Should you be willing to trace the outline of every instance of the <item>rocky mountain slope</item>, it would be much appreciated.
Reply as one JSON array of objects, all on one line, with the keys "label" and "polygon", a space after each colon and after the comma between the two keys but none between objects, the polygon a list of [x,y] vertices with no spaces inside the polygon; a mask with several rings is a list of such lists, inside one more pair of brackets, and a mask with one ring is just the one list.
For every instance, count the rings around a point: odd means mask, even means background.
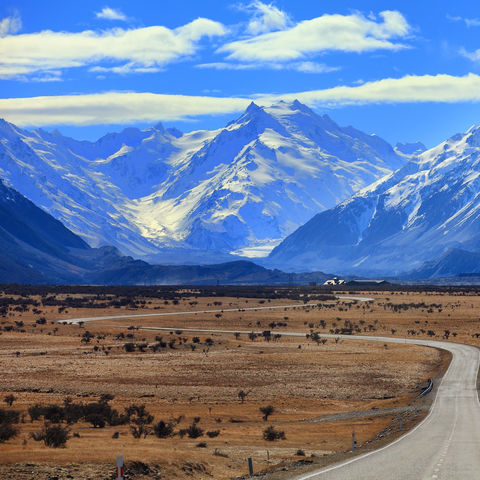
[{"label": "rocky mountain slope", "polygon": [[298,102],[289,104],[282,102],[270,107],[260,107],[252,103],[244,114],[224,128],[213,131],[198,131],[185,134],[174,129],[164,129],[160,124],[144,130],[130,128],[104,136],[96,142],[78,141],[63,136],[58,132],[49,133],[43,130],[26,131],[6,122],[0,122],[0,175],[20,192],[58,219],[92,246],[112,245],[124,253],[138,258],[174,263],[223,261],[237,255],[252,257],[264,255],[285,237],[320,211],[331,208],[360,189],[403,165],[409,156],[401,149],[395,152],[390,145],[375,135],[367,135],[351,127],[340,127],[326,115],[320,116]]},{"label": "rocky mountain slope", "polygon": [[83,270],[79,263],[70,252],[75,251],[87,251],[91,248],[79,237],[70,232],[58,221],[37,207],[31,202],[17,192],[0,181],[0,283],[43,283],[54,278],[59,281],[68,282],[78,279],[79,273]]},{"label": "rocky mountain slope", "polygon": [[154,265],[122,255],[113,247],[91,248],[79,237],[68,230],[57,220],[0,180],[0,283],[56,284],[61,283],[88,284],[121,284],[125,285],[146,284],[214,284],[218,282],[225,284],[269,284],[295,282],[306,283],[313,281],[323,282],[328,276],[320,272],[309,274],[292,276],[278,270],[270,270],[247,261],[239,261],[213,265],[166,266]]},{"label": "rocky mountain slope", "polygon": [[398,275],[407,272],[418,278],[432,276],[480,271],[477,265],[469,263],[479,256],[470,252],[480,251],[480,127],[474,127],[464,134],[457,134],[436,147],[424,152],[388,177],[369,186],[334,208],[318,214],[288,237],[272,252],[269,259],[270,265],[281,265],[292,269],[301,268],[319,269],[368,275]]}]

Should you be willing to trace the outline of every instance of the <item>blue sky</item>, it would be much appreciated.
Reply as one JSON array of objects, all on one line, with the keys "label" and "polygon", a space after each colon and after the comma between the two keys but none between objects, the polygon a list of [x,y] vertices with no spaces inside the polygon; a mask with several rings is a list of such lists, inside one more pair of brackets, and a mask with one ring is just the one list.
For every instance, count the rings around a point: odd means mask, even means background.
[{"label": "blue sky", "polygon": [[121,129],[120,124],[146,126],[161,121],[166,125],[188,130],[219,127],[238,115],[252,99],[261,104],[297,98],[320,113],[327,113],[341,125],[350,124],[369,133],[376,133],[391,142],[420,140],[432,146],[480,121],[480,5],[472,1],[391,1],[386,9],[384,1],[301,0],[232,2],[207,0],[83,2],[47,1],[40,2],[3,0],[0,6],[0,117],[26,127],[59,128],[62,133],[78,138],[94,139],[109,131]]}]

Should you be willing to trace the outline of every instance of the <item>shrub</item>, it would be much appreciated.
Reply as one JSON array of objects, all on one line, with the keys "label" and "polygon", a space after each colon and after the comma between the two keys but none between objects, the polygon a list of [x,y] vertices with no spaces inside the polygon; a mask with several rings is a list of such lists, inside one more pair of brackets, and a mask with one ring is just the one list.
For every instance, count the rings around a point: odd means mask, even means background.
[{"label": "shrub", "polygon": [[32,422],[39,419],[42,414],[43,409],[42,408],[39,404],[36,404],[28,408],[28,413]]},{"label": "shrub", "polygon": [[64,447],[69,437],[69,430],[61,425],[57,424],[53,425],[46,423],[41,431],[37,433],[30,433],[31,437],[36,441],[43,441],[47,447],[56,448]]},{"label": "shrub", "polygon": [[153,430],[155,435],[159,438],[167,438],[173,435],[174,427],[175,426],[171,423],[167,423],[162,420],[161,419],[158,423],[153,426]]},{"label": "shrub", "polygon": [[45,407],[42,407],[42,414],[44,417],[44,419],[49,421],[52,423],[60,423],[64,418],[64,410],[62,407],[58,405],[53,404]]},{"label": "shrub", "polygon": [[8,423],[10,424],[19,422],[20,414],[18,411],[13,411],[5,410],[0,408],[0,423]]},{"label": "shrub", "polygon": [[207,436],[210,438],[214,438],[218,436],[220,434],[220,430],[216,430],[214,431],[209,431],[207,432]]},{"label": "shrub", "polygon": [[16,397],[12,394],[10,394],[4,397],[4,401],[8,406],[12,406],[12,405],[16,399]]},{"label": "shrub", "polygon": [[269,426],[271,427],[266,428],[263,433],[263,439],[267,441],[275,441],[279,439],[283,439],[284,440],[286,439],[285,434],[283,431],[275,430],[274,426]]},{"label": "shrub", "polygon": [[182,439],[185,434],[190,438],[194,438],[193,439],[203,436],[203,429],[197,426],[195,422],[187,428],[181,430],[180,429],[179,434]]},{"label": "shrub", "polygon": [[105,417],[100,414],[96,413],[91,413],[93,414],[90,414],[85,417],[85,421],[91,423],[94,428],[104,428],[106,423]]},{"label": "shrub", "polygon": [[16,436],[19,432],[17,427],[8,422],[2,422],[4,423],[0,423],[0,443],[2,443]]},{"label": "shrub", "polygon": [[130,419],[131,424],[130,429],[133,437],[136,438],[144,438],[151,433],[151,427],[149,426],[153,421],[153,416],[145,409],[145,405],[132,405],[125,410],[127,415]]}]

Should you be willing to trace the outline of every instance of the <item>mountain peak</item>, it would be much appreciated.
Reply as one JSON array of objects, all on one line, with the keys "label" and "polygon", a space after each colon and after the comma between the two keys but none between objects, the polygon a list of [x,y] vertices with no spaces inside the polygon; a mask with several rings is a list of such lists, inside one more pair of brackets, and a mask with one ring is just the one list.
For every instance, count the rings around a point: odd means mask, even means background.
[{"label": "mountain peak", "polygon": [[257,112],[260,110],[262,110],[263,109],[259,106],[253,101],[248,105],[248,106],[246,110],[245,109],[245,113],[250,113]]},{"label": "mountain peak", "polygon": [[153,129],[154,129],[163,133],[165,130],[164,126],[163,126],[162,122],[160,122],[156,123],[153,127]]}]

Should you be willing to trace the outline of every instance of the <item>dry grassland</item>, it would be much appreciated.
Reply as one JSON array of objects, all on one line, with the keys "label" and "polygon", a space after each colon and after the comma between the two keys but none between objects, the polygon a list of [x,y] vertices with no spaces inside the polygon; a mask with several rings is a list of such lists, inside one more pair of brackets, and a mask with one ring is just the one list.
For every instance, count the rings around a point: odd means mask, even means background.
[{"label": "dry grassland", "polygon": [[[314,307],[304,307],[305,296],[301,300],[195,296],[195,292],[189,292],[179,299],[140,298],[136,308],[78,308],[43,305],[41,297],[34,297],[40,305],[23,310],[11,305],[0,322],[0,399],[13,392],[16,399],[11,407],[0,405],[4,410],[16,410],[25,416],[18,436],[0,444],[0,479],[111,478],[115,456],[123,454],[127,462],[139,461],[149,466],[134,464],[129,478],[206,478],[225,479],[247,474],[247,458],[252,456],[256,470],[287,468],[293,463],[323,463],[339,458],[338,453],[350,449],[353,428],[359,445],[377,439],[361,448],[371,448],[398,435],[400,417],[405,429],[425,416],[426,401],[413,400],[426,380],[440,374],[448,364],[448,357],[437,350],[415,346],[329,339],[324,343],[307,338],[280,337],[267,342],[261,335],[252,340],[246,335],[184,332],[188,328],[270,331],[272,336],[283,331],[330,333],[350,327],[355,334],[443,339],[478,345],[480,299],[477,295],[412,292],[367,292],[375,301],[371,303],[325,301]],[[162,440],[153,435],[138,439],[133,438],[128,424],[96,428],[84,421],[72,424],[66,448],[52,449],[29,437],[43,427],[43,418],[31,422],[27,410],[34,404],[62,404],[68,396],[76,403],[96,402],[103,393],[115,396],[110,405],[120,412],[132,404],[143,405],[155,418],[154,422],[176,419],[174,436]],[[107,320],[77,325],[56,324],[57,320],[92,316],[172,312],[192,312],[185,315]],[[285,439],[272,442],[262,439],[265,428],[271,425],[285,433]],[[192,439],[177,433],[195,422],[205,435]],[[274,413],[265,422],[258,408],[273,405]],[[237,310],[294,304],[294,309]],[[166,331],[142,330],[134,326],[163,327]],[[236,309],[232,312],[195,313],[194,311]],[[241,390],[248,393],[243,404],[237,395]],[[219,430],[218,436],[211,438],[205,433]],[[134,352],[127,352],[125,344],[133,344]],[[92,296],[93,304],[106,300]],[[418,408],[418,417],[407,406]],[[56,295],[59,304],[67,296]],[[306,456],[296,455],[301,449]]]}]

